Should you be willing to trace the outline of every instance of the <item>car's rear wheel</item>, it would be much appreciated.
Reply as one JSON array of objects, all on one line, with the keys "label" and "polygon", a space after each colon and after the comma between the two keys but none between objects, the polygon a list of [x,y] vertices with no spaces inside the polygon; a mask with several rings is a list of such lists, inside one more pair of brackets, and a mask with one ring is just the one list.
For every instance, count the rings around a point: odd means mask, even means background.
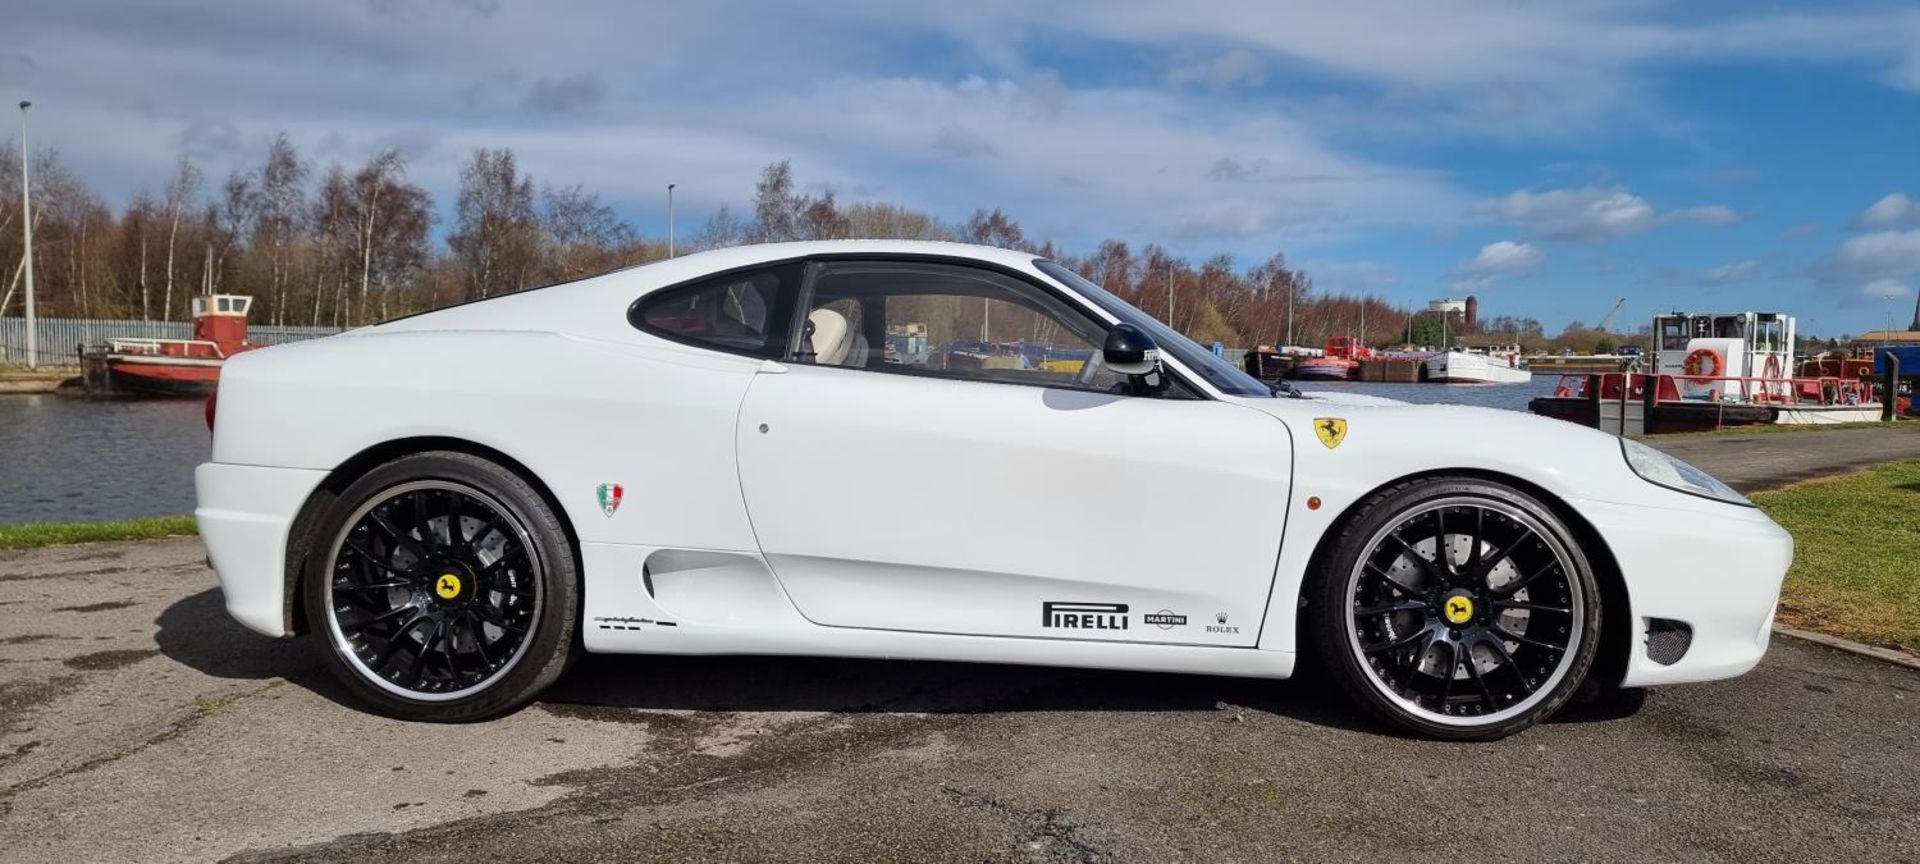
[{"label": "car's rear wheel", "polygon": [[376,711],[403,719],[448,722],[488,719],[523,705],[560,676],[572,652],[577,628],[578,586],[576,558],[560,521],[543,497],[517,474],[487,460],[455,451],[409,455],[379,466],[343,490],[319,525],[303,586],[311,630],[322,638],[329,665],[356,697]]},{"label": "car's rear wheel", "polygon": [[1564,523],[1537,499],[1510,486],[1474,478],[1427,478],[1390,487],[1364,502],[1344,525],[1331,552],[1306,586],[1313,645],[1333,680],[1363,709],[1403,731],[1446,740],[1485,740],[1508,736],[1549,716],[1567,702],[1592,666],[1599,642],[1601,602],[1589,561]]}]

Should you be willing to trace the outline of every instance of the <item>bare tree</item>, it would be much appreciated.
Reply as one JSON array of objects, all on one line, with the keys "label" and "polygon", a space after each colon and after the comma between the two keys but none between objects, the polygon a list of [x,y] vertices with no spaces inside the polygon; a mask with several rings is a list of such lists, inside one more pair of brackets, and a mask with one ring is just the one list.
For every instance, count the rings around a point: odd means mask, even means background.
[{"label": "bare tree", "polygon": [[633,229],[596,196],[577,185],[558,189],[548,188],[542,192],[542,225],[545,230],[551,276],[556,280],[567,280],[606,270],[618,265],[637,239]]},{"label": "bare tree", "polygon": [[267,159],[260,169],[254,191],[256,201],[252,248],[268,256],[268,289],[273,300],[274,324],[285,324],[291,275],[293,247],[303,227],[305,188],[308,169],[284,132],[276,135],[270,145]]},{"label": "bare tree", "polygon": [[468,273],[467,296],[481,298],[522,289],[539,256],[539,223],[535,210],[532,181],[519,173],[512,150],[479,148],[462,170],[455,229],[446,240]]},{"label": "bare tree", "polygon": [[168,233],[165,269],[162,319],[171,320],[171,303],[174,285],[176,243],[182,214],[188,207],[193,206],[193,199],[197,196],[201,181],[201,173],[189,156],[183,154],[178,161],[174,174],[168,182],[165,191],[165,208],[168,220]]}]

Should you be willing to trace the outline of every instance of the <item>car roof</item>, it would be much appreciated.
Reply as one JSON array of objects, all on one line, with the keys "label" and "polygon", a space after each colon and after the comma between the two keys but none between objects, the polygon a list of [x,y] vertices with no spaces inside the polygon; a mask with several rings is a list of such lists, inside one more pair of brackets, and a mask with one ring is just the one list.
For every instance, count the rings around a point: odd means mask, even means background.
[{"label": "car roof", "polygon": [[619,333],[626,327],[625,311],[632,302],[656,290],[713,274],[784,260],[827,255],[871,255],[932,256],[973,260],[1031,272],[1034,253],[961,243],[901,240],[828,240],[744,245],[704,251],[651,262],[572,281],[463,303],[398,319],[355,332],[364,334],[453,330],[535,330],[586,335]]}]

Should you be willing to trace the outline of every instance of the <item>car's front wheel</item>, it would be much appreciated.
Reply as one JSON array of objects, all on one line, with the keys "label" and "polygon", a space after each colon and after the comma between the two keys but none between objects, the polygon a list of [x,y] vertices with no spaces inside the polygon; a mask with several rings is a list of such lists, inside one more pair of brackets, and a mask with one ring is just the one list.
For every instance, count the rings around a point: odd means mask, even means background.
[{"label": "car's front wheel", "polygon": [[342,491],[317,527],[303,588],[310,628],[322,639],[328,664],[359,700],[378,712],[403,719],[448,722],[488,719],[520,707],[560,676],[573,650],[578,612],[577,564],[561,522],[542,496],[517,474],[485,459],[455,451],[408,455],[377,467]]},{"label": "car's front wheel", "polygon": [[1426,478],[1389,487],[1361,504],[1336,537],[1332,550],[1305,586],[1313,645],[1331,678],[1363,709],[1401,730],[1429,737],[1456,740],[1488,740],[1512,734],[1546,718],[1567,702],[1591,668],[1599,641],[1601,600],[1589,561],[1562,520],[1531,495],[1503,484],[1472,478]]}]

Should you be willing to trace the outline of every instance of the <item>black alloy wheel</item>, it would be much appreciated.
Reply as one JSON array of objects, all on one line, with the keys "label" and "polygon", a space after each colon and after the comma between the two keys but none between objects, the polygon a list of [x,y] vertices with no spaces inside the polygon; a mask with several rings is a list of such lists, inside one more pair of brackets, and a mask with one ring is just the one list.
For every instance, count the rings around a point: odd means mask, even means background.
[{"label": "black alloy wheel", "polygon": [[1476,740],[1504,737],[1543,719],[1568,701],[1590,668],[1598,646],[1600,599],[1589,563],[1558,516],[1530,496],[1505,486],[1481,480],[1435,478],[1392,487],[1364,504],[1342,532],[1327,566],[1313,576],[1308,595],[1316,649],[1341,687],[1367,711],[1404,730],[1437,738]]},{"label": "black alloy wheel", "polygon": [[380,712],[408,719],[451,721],[484,719],[518,707],[560,675],[577,637],[577,571],[573,551],[551,508],[522,478],[490,462],[461,453],[431,453],[405,457],[375,469],[342,493],[321,530],[306,580],[306,603],[313,631],[326,639],[330,664],[355,693]]}]

